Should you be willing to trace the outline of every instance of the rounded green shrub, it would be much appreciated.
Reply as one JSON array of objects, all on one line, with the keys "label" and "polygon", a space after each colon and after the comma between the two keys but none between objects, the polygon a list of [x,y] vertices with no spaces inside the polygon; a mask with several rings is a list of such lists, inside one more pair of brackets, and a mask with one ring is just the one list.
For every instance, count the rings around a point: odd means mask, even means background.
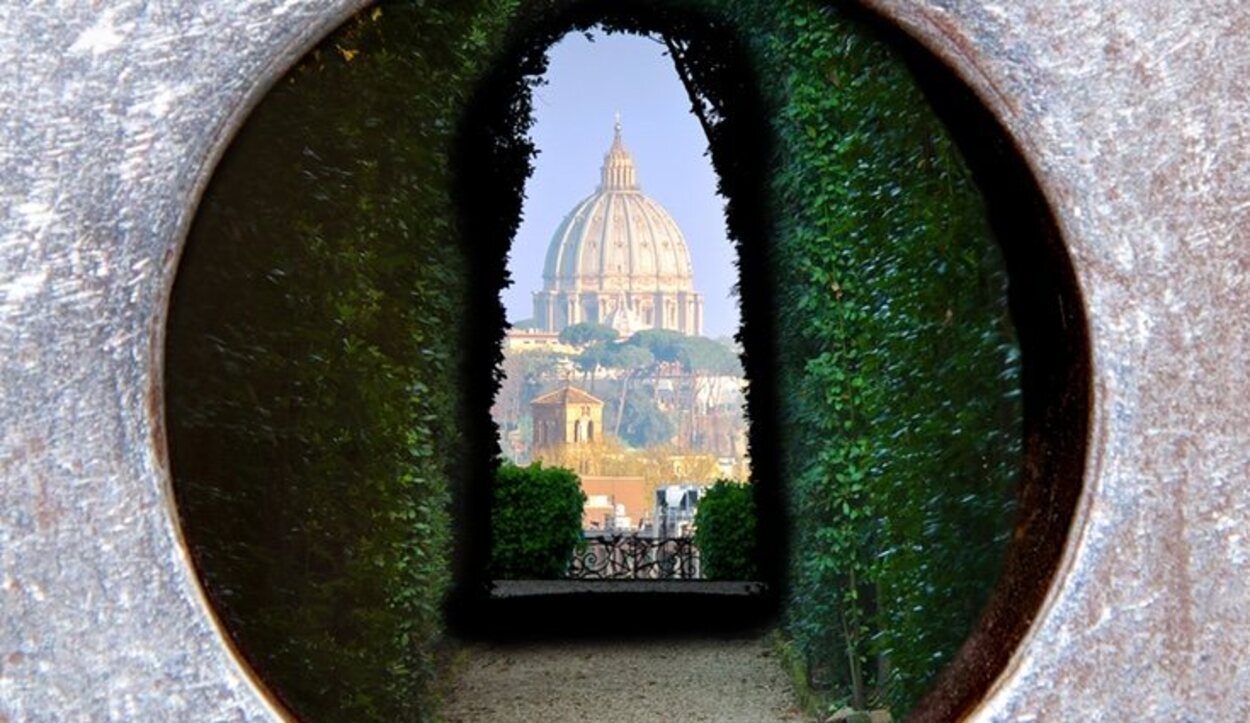
[{"label": "rounded green shrub", "polygon": [[703,575],[706,579],[729,580],[749,580],[757,577],[756,556],[756,512],[752,489],[749,485],[720,479],[708,490],[700,501],[695,520],[695,544],[699,551]]},{"label": "rounded green shrub", "polygon": [[577,475],[570,470],[558,467],[543,468],[540,462],[524,467],[505,463],[498,471],[494,488],[492,514],[492,549],[491,572],[493,577],[506,579],[562,577],[567,571],[574,549],[581,541],[583,510],[586,498]]}]

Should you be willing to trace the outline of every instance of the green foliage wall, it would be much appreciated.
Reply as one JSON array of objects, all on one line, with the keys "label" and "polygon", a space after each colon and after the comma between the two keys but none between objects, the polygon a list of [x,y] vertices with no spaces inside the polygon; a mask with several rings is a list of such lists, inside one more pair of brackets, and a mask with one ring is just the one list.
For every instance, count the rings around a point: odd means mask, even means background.
[{"label": "green foliage wall", "polygon": [[543,468],[540,462],[525,467],[509,464],[501,465],[494,484],[491,521],[492,527],[492,577],[499,579],[551,579],[563,577],[567,571],[574,550],[581,540],[583,509],[586,499],[578,476],[570,470],[558,467]]},{"label": "green foliage wall", "polygon": [[708,0],[743,27],[764,78],[776,145],[770,196],[775,225],[771,252],[777,284],[777,373],[781,419],[779,434],[791,520],[789,595],[784,626],[812,667],[830,672],[834,696],[857,706],[881,705],[903,714],[917,702],[974,625],[999,572],[1010,530],[1022,445],[1018,348],[1006,309],[1004,271],[979,193],[952,142],[894,48],[880,40],[873,26],[843,4],[825,6],[805,1]]},{"label": "green foliage wall", "polygon": [[752,489],[749,485],[725,480],[719,480],[703,495],[696,513],[694,542],[699,551],[703,577],[714,580],[754,580],[758,577],[756,538],[757,516]]},{"label": "green foliage wall", "polygon": [[434,716],[435,647],[449,574],[449,490],[463,478],[463,318],[467,275],[449,191],[452,136],[461,107],[513,5],[505,0],[457,0],[450,2],[387,3],[348,22],[280,81],[257,108],[221,162],[188,240],[171,308],[165,374],[173,476],[183,524],[206,589],[237,644],[263,677],[301,718],[313,721],[424,720]]}]

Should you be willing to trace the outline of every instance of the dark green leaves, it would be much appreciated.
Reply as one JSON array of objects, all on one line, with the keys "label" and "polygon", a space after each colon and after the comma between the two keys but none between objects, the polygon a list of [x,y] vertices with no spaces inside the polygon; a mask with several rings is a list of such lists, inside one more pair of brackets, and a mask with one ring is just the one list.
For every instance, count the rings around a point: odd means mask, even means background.
[{"label": "dark green leaves", "polygon": [[1005,277],[979,195],[949,137],[894,50],[848,13],[806,1],[705,0],[734,21],[749,40],[768,98],[777,145],[771,176],[771,204],[776,223],[770,254],[779,286],[775,306],[782,420],[779,431],[792,520],[790,596],[785,625],[810,670],[821,670],[831,703],[887,707],[898,717],[910,710],[969,632],[997,577],[1010,525],[1020,454],[1019,361],[1005,305]]},{"label": "dark green leaves", "polygon": [[427,2],[424,12],[400,2],[350,20],[291,71],[259,105],[218,167],[189,238],[171,309],[165,377],[174,481],[185,530],[204,583],[225,625],[262,677],[300,717],[315,721],[422,720],[433,715],[434,647],[441,630],[441,602],[449,578],[449,488],[464,468],[460,375],[464,353],[460,337],[467,277],[449,192],[451,131],[491,43],[505,25],[513,2],[501,0]]},{"label": "dark green leaves", "polygon": [[700,501],[695,520],[695,544],[699,551],[703,577],[714,580],[753,580],[758,578],[756,525],[757,517],[752,488],[748,485],[719,479],[704,495]]},{"label": "dark green leaves", "polygon": [[586,499],[577,476],[572,471],[557,467],[543,468],[540,462],[526,467],[506,464],[500,468],[495,481],[491,514],[492,536],[491,575],[496,579],[549,579],[562,577],[567,571],[574,549],[581,541],[583,509]]}]

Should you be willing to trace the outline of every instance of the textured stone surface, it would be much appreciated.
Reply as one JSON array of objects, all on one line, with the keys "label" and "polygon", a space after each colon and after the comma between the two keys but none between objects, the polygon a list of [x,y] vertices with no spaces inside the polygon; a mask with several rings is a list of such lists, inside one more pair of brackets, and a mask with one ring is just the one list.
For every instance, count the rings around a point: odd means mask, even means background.
[{"label": "textured stone surface", "polygon": [[[1241,1],[1073,0],[871,0],[956,68],[1015,135],[1053,207],[1084,291],[1093,352],[1094,410],[1084,494],[1061,575],[1027,639],[976,715],[985,720],[1250,720],[1250,670],[1241,660],[1250,648],[1250,477],[1250,250],[1250,6]],[[183,236],[212,165],[252,104],[288,64],[360,2],[276,0],[53,2],[2,0],[0,15],[0,345],[0,720],[261,720],[280,715],[232,655],[214,624],[180,545],[168,491],[158,372],[165,303]]]},{"label": "textured stone surface", "polygon": [[309,45],[340,21],[350,2],[37,2],[6,0],[0,10],[0,46],[5,58],[0,83],[0,380],[0,721],[51,720],[236,720],[272,718],[278,714],[228,651],[206,608],[179,542],[168,488],[158,371],[165,304],[180,246],[201,190],[228,138],[255,100]]}]

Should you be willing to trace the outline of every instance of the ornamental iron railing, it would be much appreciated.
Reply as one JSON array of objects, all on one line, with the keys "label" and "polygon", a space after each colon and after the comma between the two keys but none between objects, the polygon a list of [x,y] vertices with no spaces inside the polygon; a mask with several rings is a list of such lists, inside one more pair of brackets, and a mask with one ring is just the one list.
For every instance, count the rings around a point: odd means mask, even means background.
[{"label": "ornamental iron railing", "polygon": [[633,535],[607,535],[587,538],[584,547],[575,550],[568,574],[569,579],[596,580],[696,580],[701,578],[698,550],[691,537],[656,538]]}]

